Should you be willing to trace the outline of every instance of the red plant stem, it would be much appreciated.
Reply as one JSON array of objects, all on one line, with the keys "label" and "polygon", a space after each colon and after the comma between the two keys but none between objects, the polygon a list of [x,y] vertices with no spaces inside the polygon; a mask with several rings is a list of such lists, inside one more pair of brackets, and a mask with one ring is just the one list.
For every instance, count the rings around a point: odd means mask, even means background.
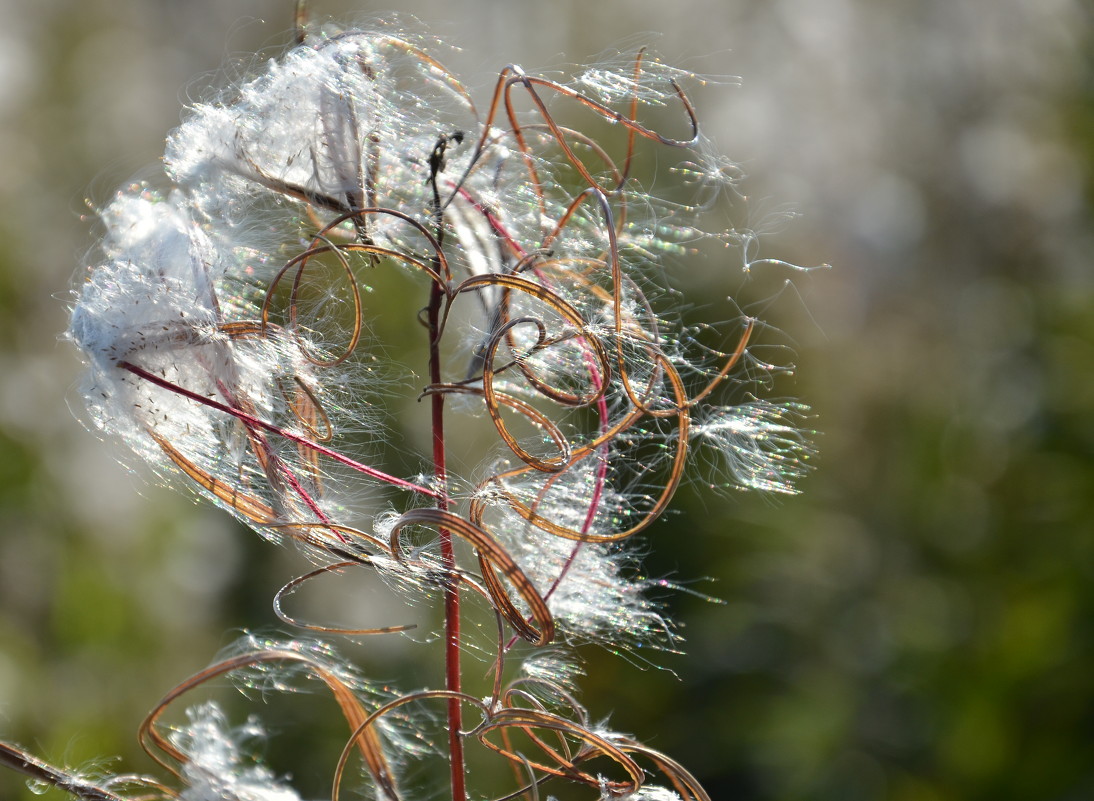
[{"label": "red plant stem", "polygon": [[[271,448],[262,430],[256,424],[244,423],[255,443],[256,448],[260,448],[265,458],[272,464],[322,524],[332,525],[332,521],[323,511],[316,500],[305,490],[289,466]],[[217,385],[222,395],[235,407],[238,403],[230,389],[223,382],[218,380]],[[349,542],[348,538],[332,527],[330,532],[340,541],[344,543]]]},{"label": "red plant stem", "polygon": [[[445,689],[456,694],[461,693],[460,645],[460,600],[458,582],[455,578],[456,562],[452,534],[447,528],[439,528],[441,558],[444,569],[454,578],[446,584],[444,595],[445,623]],[[452,795],[452,801],[466,801],[465,765],[462,736],[462,701],[454,696],[448,699],[448,724]],[[449,505],[447,482],[443,408],[444,404],[444,393],[432,393],[431,398],[432,436],[435,485],[440,492],[436,502],[438,510],[447,511]],[[435,281],[431,286],[430,300],[427,313],[429,336],[429,361],[430,381],[434,386],[442,382],[439,335],[440,315],[444,292]]]},{"label": "red plant stem", "polygon": [[[585,536],[591,527],[601,502],[606,484],[607,466],[607,443],[600,447],[600,462],[597,469],[594,491],[580,533]],[[549,601],[572,567],[583,546],[587,543],[583,540],[578,540],[574,545],[564,564],[543,597],[544,601]],[[588,348],[585,349],[584,357],[590,377],[595,388],[599,390],[602,383],[602,377]],[[608,428],[608,409],[605,397],[601,396],[597,403],[601,434]],[[509,651],[520,637],[514,634],[505,646],[504,650]]]},{"label": "red plant stem", "polygon": [[[594,491],[581,531],[582,536],[587,534],[594,520],[601,502],[606,482],[607,466],[607,444],[600,447],[600,458],[597,470]],[[585,542],[579,539],[575,544],[565,563],[544,596],[545,601],[550,599],[571,568]],[[599,390],[602,383],[602,378],[592,356],[586,347],[584,355],[587,368],[595,388]],[[602,394],[597,403],[601,434],[608,429],[608,411],[606,399]]]},{"label": "red plant stem", "polygon": [[[581,529],[582,536],[586,535],[591,527],[601,502],[606,482],[607,468],[607,443],[600,447],[600,461],[597,470],[594,492]],[[572,567],[585,541],[579,540],[575,544],[561,570],[544,596],[544,601],[549,601]],[[600,390],[603,384],[603,378],[593,358],[586,340],[582,337],[579,341],[583,346],[583,357],[591,382],[596,390]],[[601,394],[597,402],[597,407],[600,423],[600,431],[602,435],[608,428],[608,408],[605,394]],[[535,273],[541,282],[545,281],[542,271],[536,268]],[[515,636],[506,647],[510,649],[516,640]]]},{"label": "red plant stem", "polygon": [[229,406],[175,384],[129,362],[120,361],[115,365],[151,383],[178,394],[200,404],[219,410],[238,419],[246,425],[266,430],[311,449],[366,475],[405,490],[414,491],[430,497],[440,498],[442,494],[436,491],[390,475],[356,461],[332,449],[240,410]]}]

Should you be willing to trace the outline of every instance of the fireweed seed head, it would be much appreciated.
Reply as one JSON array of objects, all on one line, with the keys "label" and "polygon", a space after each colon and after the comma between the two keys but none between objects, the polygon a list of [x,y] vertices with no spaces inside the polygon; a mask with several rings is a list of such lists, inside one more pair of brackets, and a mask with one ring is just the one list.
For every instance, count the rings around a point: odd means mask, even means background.
[{"label": "fireweed seed head", "polygon": [[[593,542],[594,538],[610,537],[634,499],[611,488],[605,462],[592,462],[580,471],[572,471],[543,480],[542,474],[524,475],[507,481],[504,493],[484,492],[479,499],[490,507],[485,519],[546,601],[562,635],[573,644],[588,642],[605,644],[617,650],[640,646],[672,649],[678,642],[674,627],[647,593],[657,583],[640,576],[636,546],[631,542]],[[542,518],[581,534],[577,540],[560,536],[544,537],[542,531],[524,521],[512,508],[513,498]]]},{"label": "fireweed seed head", "polygon": [[[162,475],[230,511],[268,539],[296,541],[319,565],[278,592],[275,605],[284,622],[326,635],[403,632],[407,625],[363,630],[300,622],[281,613],[281,598],[319,576],[375,572],[396,592],[443,602],[448,616],[461,595],[490,608],[499,626],[481,645],[446,633],[446,689],[396,694],[375,692],[320,645],[252,639],[182,687],[231,671],[249,691],[296,691],[301,674],[332,691],[352,731],[336,777],[354,751],[361,756],[375,798],[396,799],[403,762],[472,743],[514,766],[533,788],[548,777],[578,782],[602,798],[708,800],[689,773],[667,757],[593,723],[574,697],[575,663],[544,647],[595,642],[618,652],[641,646],[675,650],[681,638],[650,595],[669,585],[642,576],[637,556],[680,483],[706,471],[718,485],[790,494],[811,452],[799,425],[806,407],[755,398],[777,369],[754,355],[761,325],[729,300],[729,318],[707,337],[686,326],[675,270],[688,269],[705,242],[738,246],[742,266],[790,266],[757,258],[753,231],[708,230],[740,177],[732,163],[711,154],[683,85],[689,76],[642,51],[555,81],[506,66],[482,106],[430,52],[425,40],[386,31],[330,30],[314,35],[211,100],[195,103],[168,140],[164,162],[170,187],[126,186],[98,212],[106,234],[76,294],[68,335],[89,361],[84,393],[92,425],[124,442]],[[180,768],[185,800],[295,801],[296,795],[271,773],[240,758],[239,742],[258,730],[229,728],[217,708],[204,706],[171,736],[157,734],[158,707],[142,730]],[[396,365],[369,330],[370,310],[395,313],[393,298],[370,294],[366,282],[379,271],[395,272],[429,296],[404,310],[421,324],[429,356],[422,364]],[[398,385],[430,411],[429,452],[404,477],[376,460],[396,436],[379,408],[381,396]],[[458,691],[459,654],[486,647],[493,685],[485,700]],[[447,464],[444,432],[472,417],[491,444]],[[420,733],[435,719],[411,710],[459,704],[480,717],[433,740]],[[681,154],[674,170],[644,169],[645,155],[667,153]],[[650,107],[676,121],[676,130],[660,131],[646,120]],[[524,670],[505,685],[506,660],[524,657]],[[665,775],[676,792],[643,782],[647,773]],[[614,763],[611,780],[588,765]],[[560,738],[559,749],[531,731]]]},{"label": "fireweed seed head", "polygon": [[[165,156],[168,175],[191,194],[192,204],[209,214],[239,225],[264,206],[300,199],[327,214],[369,208],[383,208],[388,212],[353,221],[369,227],[369,238],[403,242],[415,240],[413,228],[395,215],[406,215],[415,220],[430,219],[433,197],[427,179],[428,162],[441,134],[457,134],[474,126],[473,106],[461,85],[426,54],[417,43],[397,35],[350,30],[323,36],[268,63],[262,74],[228,91],[220,99],[195,105],[184,123],[169,136]],[[303,207],[287,203],[282,225]],[[448,154],[448,160],[467,160],[467,148],[461,155]]]},{"label": "fireweed seed head", "polygon": [[[186,723],[170,722],[190,691],[227,677],[250,699],[266,704],[281,694],[327,695],[332,698],[351,730],[357,727],[360,752],[366,758],[376,786],[371,787],[377,797],[392,797],[392,771],[400,759],[430,749],[418,734],[425,720],[411,710],[401,709],[361,728],[369,713],[400,700],[390,690],[367,680],[324,642],[302,639],[292,640],[246,635],[219,655],[216,661],[169,692],[150,712],[139,729],[140,742],[151,758],[177,777],[183,786],[181,795],[152,782],[163,794],[140,796],[147,798],[179,798],[196,801],[239,799],[243,801],[292,801],[300,796],[261,762],[259,757],[270,739],[266,729],[256,716],[247,717],[242,725],[233,725],[216,702],[191,703],[185,710]],[[115,797],[92,795],[94,799]]]},{"label": "fireweed seed head", "polygon": [[[179,474],[256,527],[326,515],[310,453],[281,436],[269,436],[282,428],[290,436],[322,438],[339,406],[337,383],[328,388],[317,384],[308,355],[307,334],[288,335],[262,322],[260,293],[255,289],[272,276],[268,260],[227,240],[223,231],[200,221],[181,190],[162,195],[141,184],[121,190],[100,214],[107,231],[102,247],[102,262],[88,270],[73,309],[68,337],[89,355],[89,370],[82,388],[92,425],[122,439],[141,457],[167,474]],[[321,397],[332,412],[317,413]]]},{"label": "fireweed seed head", "polygon": [[[71,318],[70,336],[91,358],[96,367],[109,368],[140,351],[170,348],[215,324],[215,298],[210,270],[223,265],[215,264],[216,252],[211,241],[190,217],[189,210],[175,193],[168,199],[139,184],[119,192],[100,215],[107,232],[102,244],[103,264],[89,271]],[[161,334],[152,334],[157,323]]]}]

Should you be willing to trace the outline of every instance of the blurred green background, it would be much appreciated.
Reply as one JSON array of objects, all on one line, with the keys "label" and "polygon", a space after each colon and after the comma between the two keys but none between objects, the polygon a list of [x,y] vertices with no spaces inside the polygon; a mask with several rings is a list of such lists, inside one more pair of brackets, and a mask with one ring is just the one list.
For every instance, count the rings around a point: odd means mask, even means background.
[{"label": "blurred green background", "polygon": [[[694,91],[705,133],[745,168],[756,221],[788,204],[802,215],[764,238],[764,255],[836,268],[801,276],[770,312],[794,344],[798,372],[788,391],[814,407],[820,455],[798,498],[714,497],[690,485],[650,538],[650,575],[717,580],[691,585],[727,601],[718,606],[681,593],[667,600],[686,628],[688,657],[654,656],[679,677],[592,650],[583,697],[593,712],[685,762],[718,799],[955,801],[1094,798],[1094,223],[1094,29],[1090,5],[1076,0],[508,0],[400,0],[398,7],[463,51],[443,59],[484,97],[499,68],[514,61],[534,72],[584,62],[608,48],[652,41],[665,60],[703,74],[742,76],[741,86],[712,84]],[[274,629],[269,596],[301,566],[297,557],[262,543],[221,514],[150,485],[116,464],[117,446],[103,444],[72,419],[79,359],[61,340],[72,278],[93,243],[85,198],[98,201],[157,159],[183,105],[229,57],[286,40],[289,0],[4,0],[0,5],[0,407],[0,734],[55,762],[79,766],[118,754],[110,770],[151,770],[134,743],[138,721],[168,688],[205,665],[244,628]],[[413,672],[417,649],[390,638],[363,651],[365,671],[389,681]],[[316,751],[289,765],[312,795],[321,794],[339,747],[315,737]],[[314,0],[315,15],[381,14],[385,5]],[[0,772],[0,799],[33,797],[16,776]],[[696,275],[696,287],[716,286],[713,276]]]}]

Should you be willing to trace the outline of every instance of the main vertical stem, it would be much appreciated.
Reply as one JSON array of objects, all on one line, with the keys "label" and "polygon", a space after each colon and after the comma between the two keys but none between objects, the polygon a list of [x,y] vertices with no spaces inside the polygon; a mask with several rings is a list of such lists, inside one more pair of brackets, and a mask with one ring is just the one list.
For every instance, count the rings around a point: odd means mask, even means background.
[{"label": "main vertical stem", "polygon": [[[441,527],[439,532],[442,564],[453,578],[446,586],[444,594],[445,622],[445,686],[451,693],[461,692],[460,647],[460,601],[458,584],[455,578],[456,561],[451,532]],[[448,702],[448,723],[451,773],[452,801],[466,801],[466,790],[462,730],[462,706],[459,698],[450,698]],[[444,393],[431,393],[432,431],[434,477],[441,495],[437,502],[437,509],[448,510],[448,500],[443,410],[444,406]],[[444,294],[438,283],[432,283],[427,313],[430,342],[429,351],[430,382],[434,385],[441,384],[439,321]]]}]

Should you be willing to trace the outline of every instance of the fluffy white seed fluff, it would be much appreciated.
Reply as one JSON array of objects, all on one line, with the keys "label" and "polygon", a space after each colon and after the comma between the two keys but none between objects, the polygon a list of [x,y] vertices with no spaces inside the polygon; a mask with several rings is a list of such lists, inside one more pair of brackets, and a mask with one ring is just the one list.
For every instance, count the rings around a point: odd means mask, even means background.
[{"label": "fluffy white seed fluff", "polygon": [[228,726],[225,715],[213,701],[187,710],[189,723],[173,732],[170,737],[173,744],[189,758],[182,769],[187,785],[181,795],[182,801],[300,801],[300,796],[271,771],[243,753],[255,741],[265,739],[266,733],[254,717],[243,726],[233,729]]}]

